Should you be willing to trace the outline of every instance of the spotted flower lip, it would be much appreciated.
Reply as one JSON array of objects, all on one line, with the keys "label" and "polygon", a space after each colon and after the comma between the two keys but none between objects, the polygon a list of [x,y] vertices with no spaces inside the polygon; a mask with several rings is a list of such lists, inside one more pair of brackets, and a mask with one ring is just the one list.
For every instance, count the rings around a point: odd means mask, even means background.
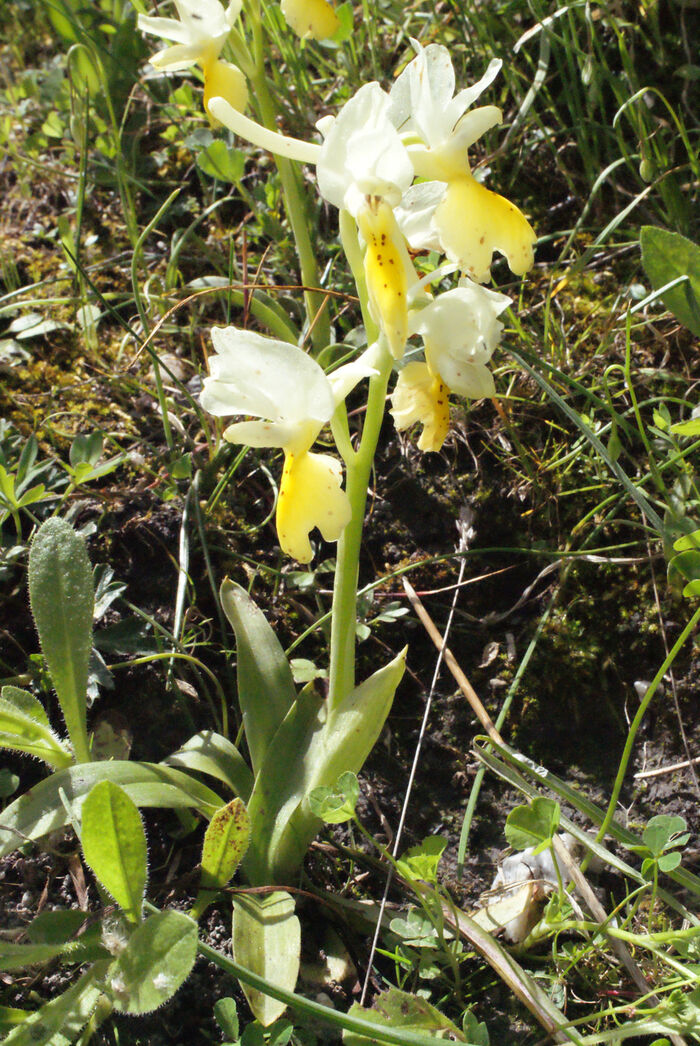
[{"label": "spotted flower lip", "polygon": [[330,455],[311,452],[311,447],[340,402],[362,378],[378,373],[373,365],[373,348],[327,377],[317,362],[299,348],[249,331],[230,327],[212,329],[212,339],[216,352],[209,359],[210,376],[205,378],[200,400],[204,409],[215,416],[248,415],[255,419],[233,423],[224,430],[224,438],[231,442],[256,447],[278,447],[284,449],[285,461],[277,508],[277,529],[282,550],[300,562],[309,562],[313,555],[308,533],[317,526],[326,540],[337,540],[350,519],[351,509],[348,497],[341,488],[342,464]]},{"label": "spotted flower lip", "polygon": [[504,329],[497,318],[510,303],[508,297],[463,278],[457,287],[440,295],[420,310],[412,310],[409,314],[409,333],[421,335],[424,343],[425,361],[411,361],[401,369],[396,386],[391,396],[391,412],[398,432],[419,423],[423,426],[417,447],[424,451],[439,451],[449,431],[449,414],[448,393],[452,391],[466,398],[478,399],[496,396],[493,377],[487,365]]},{"label": "spotted flower lip", "polygon": [[137,24],[142,31],[166,40],[174,41],[173,45],[155,54],[150,60],[156,68],[175,71],[184,69],[198,62],[206,63],[216,61],[242,8],[242,0],[231,0],[226,10],[219,0],[174,0],[179,19],[163,17],[153,17],[139,14]]}]

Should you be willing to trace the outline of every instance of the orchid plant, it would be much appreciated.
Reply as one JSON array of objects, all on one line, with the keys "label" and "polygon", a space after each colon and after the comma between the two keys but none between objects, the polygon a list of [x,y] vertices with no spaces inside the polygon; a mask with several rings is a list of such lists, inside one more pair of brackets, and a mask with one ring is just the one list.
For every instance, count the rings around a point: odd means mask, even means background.
[{"label": "orchid plant", "polygon": [[[377,81],[363,85],[337,112],[316,122],[320,142],[284,136],[277,128],[261,68],[260,20],[251,4],[253,49],[248,51],[239,2],[175,0],[180,20],[139,16],[142,30],[175,42],[150,60],[158,70],[178,70],[197,63],[203,72],[205,109],[211,121],[277,158],[297,246],[315,348],[339,363],[327,373],[306,349],[247,329],[214,327],[201,403],[206,413],[231,420],[223,430],[224,440],[252,447],[282,449],[284,460],[275,516],[280,549],[291,560],[305,565],[313,561],[317,529],[325,542],[337,542],[328,674],[328,695],[320,698],[311,684],[298,693],[278,639],[244,590],[227,579],[221,589],[222,605],[237,634],[238,693],[251,768],[237,771],[235,789],[248,806],[251,844],[242,867],[254,887],[290,882],[320,824],[308,803],[313,788],[334,786],[339,774],[359,771],[379,736],[403,672],[405,651],[358,686],[354,675],[359,560],[369,480],[387,401],[398,431],[420,425],[419,449],[439,452],[450,428],[449,394],[475,399],[497,395],[488,364],[504,328],[499,319],[511,300],[486,286],[494,253],[502,253],[517,276],[532,265],[535,234],[520,210],[484,186],[471,171],[467,151],[485,131],[502,121],[500,111],[493,105],[471,108],[497,75],[501,64],[494,60],[477,84],[455,94],[455,73],[446,47],[414,43],[415,55],[387,93]],[[319,195],[338,211],[340,239],[357,288],[367,347],[355,356],[348,346],[333,348],[330,326],[319,323],[309,232],[304,225],[296,163],[314,167]],[[282,14],[298,35],[319,38],[335,32],[336,18],[326,0],[282,0]],[[264,903],[249,899],[234,904],[234,941],[265,933]],[[362,431],[351,430],[345,398],[367,382]],[[338,456],[311,449],[328,425]],[[292,902],[283,904],[290,938],[299,937]],[[416,252],[436,253],[438,265],[414,261]],[[254,89],[249,97],[260,119],[248,117],[246,76]],[[176,756],[173,765],[187,766],[191,745]],[[237,66],[220,58],[229,43]],[[229,743],[229,755],[241,766],[244,759]],[[264,956],[277,946],[271,937],[261,949]],[[263,1021],[280,1011],[257,1010]],[[293,987],[296,965],[285,974]]]}]

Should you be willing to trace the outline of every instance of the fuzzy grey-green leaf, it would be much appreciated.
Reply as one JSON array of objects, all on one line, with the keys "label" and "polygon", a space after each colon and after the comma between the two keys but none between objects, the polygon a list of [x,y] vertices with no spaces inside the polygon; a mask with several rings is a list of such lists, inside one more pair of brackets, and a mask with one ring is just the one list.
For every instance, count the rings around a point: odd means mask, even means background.
[{"label": "fuzzy grey-green leaf", "polygon": [[190,973],[197,954],[198,935],[196,922],[183,912],[169,910],[152,915],[139,925],[130,937],[127,946],[108,971],[107,984],[116,1010],[133,1015],[144,1014],[156,1009],[172,997]]},{"label": "fuzzy grey-green leaf", "polygon": [[86,696],[89,658],[92,647],[92,632],[94,593],[91,567],[84,542],[64,520],[55,517],[42,524],[32,544],[29,560],[29,588],[31,607],[42,648],[78,762],[90,761],[86,724]]}]

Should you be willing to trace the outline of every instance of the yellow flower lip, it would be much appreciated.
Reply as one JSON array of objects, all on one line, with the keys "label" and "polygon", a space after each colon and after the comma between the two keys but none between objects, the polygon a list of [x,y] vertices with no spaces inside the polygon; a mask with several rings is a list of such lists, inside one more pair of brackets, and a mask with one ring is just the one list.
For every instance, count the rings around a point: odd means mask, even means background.
[{"label": "yellow flower lip", "polygon": [[351,506],[347,495],[341,487],[342,477],[341,462],[329,455],[306,451],[298,454],[287,451],[279,493],[276,514],[276,524],[280,546],[285,553],[301,563],[311,562],[313,553],[309,538],[310,532],[317,527],[326,541],[337,541],[352,515]]},{"label": "yellow flower lip", "polygon": [[513,274],[524,275],[534,263],[534,245],[536,234],[522,212],[507,199],[489,190],[470,175],[463,175],[448,184],[445,194],[434,215],[434,222],[447,256],[456,261],[471,278],[480,283],[485,282],[489,277],[494,250],[504,254]]},{"label": "yellow flower lip", "polygon": [[371,309],[387,340],[391,354],[398,360],[402,357],[408,336],[408,305],[409,285],[418,281],[405,245],[405,241],[390,206],[379,197],[367,197],[366,204],[358,213],[357,218],[359,229],[366,243],[364,264]]},{"label": "yellow flower lip", "polygon": [[302,39],[326,40],[332,37],[338,29],[339,23],[338,18],[331,4],[324,0],[281,0],[281,11],[289,27]]},{"label": "yellow flower lip", "polygon": [[448,434],[450,417],[448,395],[448,391],[439,374],[434,374],[426,363],[416,361],[407,364],[400,372],[397,383],[391,398],[392,406],[391,411],[397,431],[404,430],[419,422],[423,427],[418,443],[418,449],[428,452],[436,452],[440,450]]}]

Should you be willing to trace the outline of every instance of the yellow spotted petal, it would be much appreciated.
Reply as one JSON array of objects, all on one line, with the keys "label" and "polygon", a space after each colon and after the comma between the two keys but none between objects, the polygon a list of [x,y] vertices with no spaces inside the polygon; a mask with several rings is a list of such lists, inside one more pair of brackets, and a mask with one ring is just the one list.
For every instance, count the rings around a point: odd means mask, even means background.
[{"label": "yellow spotted petal", "polygon": [[435,212],[434,222],[444,249],[450,259],[459,263],[460,267],[474,280],[481,283],[488,280],[493,251],[498,251],[505,255],[513,274],[522,275],[533,265],[535,233],[524,215],[511,203],[503,197],[485,188],[470,175],[465,175],[450,182],[444,197]]},{"label": "yellow spotted petal", "polygon": [[[248,91],[246,77],[238,67],[231,63],[217,59],[204,64],[204,107],[207,114],[210,100],[215,97],[221,97],[233,108],[241,113],[245,110],[248,98]],[[214,124],[219,123],[209,114]]]},{"label": "yellow spotted petal", "polygon": [[406,365],[400,372],[397,384],[391,397],[392,405],[391,411],[397,430],[404,430],[416,423],[422,424],[423,430],[417,444],[420,450],[438,452],[442,446],[449,430],[449,411],[448,392],[439,375],[433,375],[425,362],[413,362]]},{"label": "yellow spotted petal", "polygon": [[288,25],[299,37],[320,40],[328,39],[334,35],[338,27],[338,19],[332,6],[325,0],[281,0],[281,11]]},{"label": "yellow spotted petal", "polygon": [[373,316],[380,325],[387,339],[391,353],[397,359],[402,358],[408,334],[408,317],[407,296],[409,280],[408,271],[411,265],[404,239],[390,206],[382,200],[374,199],[370,205],[362,208],[357,215],[358,225],[367,245],[364,263],[370,306]]},{"label": "yellow spotted petal", "polygon": [[317,526],[326,541],[336,541],[351,518],[351,507],[347,494],[341,489],[342,475],[341,462],[329,455],[304,452],[297,454],[287,452],[279,494],[276,517],[277,529],[281,548],[287,554],[301,563],[310,563],[313,554],[308,535]]}]

